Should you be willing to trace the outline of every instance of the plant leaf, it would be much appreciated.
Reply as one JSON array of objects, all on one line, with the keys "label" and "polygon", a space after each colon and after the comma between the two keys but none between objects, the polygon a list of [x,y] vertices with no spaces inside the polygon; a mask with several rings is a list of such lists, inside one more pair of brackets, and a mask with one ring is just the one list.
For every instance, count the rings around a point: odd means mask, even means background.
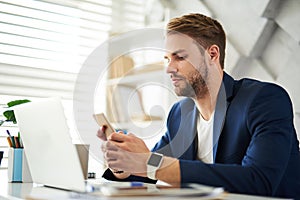
[{"label": "plant leaf", "polygon": [[15,125],[16,121],[13,110],[8,110],[6,111],[2,114],[6,117],[6,121],[12,121]]},{"label": "plant leaf", "polygon": [[7,102],[8,107],[10,107],[21,104],[26,103],[31,101],[29,100],[26,99],[22,100],[15,100],[8,103]]}]

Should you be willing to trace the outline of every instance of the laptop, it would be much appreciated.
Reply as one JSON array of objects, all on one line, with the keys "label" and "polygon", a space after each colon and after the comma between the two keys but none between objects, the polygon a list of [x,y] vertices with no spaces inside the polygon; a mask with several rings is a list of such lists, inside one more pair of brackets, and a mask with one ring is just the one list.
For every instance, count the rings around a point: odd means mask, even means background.
[{"label": "laptop", "polygon": [[109,196],[151,196],[156,195],[187,196],[216,197],[223,193],[223,189],[204,186],[196,184],[192,184],[185,188],[132,182],[112,182],[108,181],[97,183],[89,182],[85,181],[79,157],[75,146],[72,142],[65,116],[63,107],[59,98],[47,98],[43,100],[19,105],[14,108],[15,115],[17,120],[27,159],[33,182],[42,184],[45,186],[74,191],[79,192],[87,192],[92,195]]},{"label": "laptop", "polygon": [[32,176],[33,182],[42,184],[46,186],[81,192],[85,192],[86,186],[79,157],[75,146],[72,142],[61,101],[59,98],[47,98],[39,101],[26,103],[15,107],[14,111],[19,128],[30,170]]}]

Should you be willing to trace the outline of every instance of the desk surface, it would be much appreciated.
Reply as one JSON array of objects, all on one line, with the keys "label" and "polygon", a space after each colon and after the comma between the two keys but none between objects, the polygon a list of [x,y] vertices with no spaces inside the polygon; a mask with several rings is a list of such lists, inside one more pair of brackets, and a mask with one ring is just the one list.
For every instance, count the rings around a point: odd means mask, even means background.
[{"label": "desk surface", "polygon": [[[102,195],[97,197],[90,195],[81,194],[55,189],[43,187],[36,184],[30,183],[8,183],[7,178],[7,170],[0,169],[0,199],[18,200],[27,198],[30,196],[35,197],[39,197],[38,199],[79,199],[103,199]],[[247,195],[231,194],[227,194],[220,199],[229,200],[271,200],[273,198],[268,197],[260,197]],[[123,200],[142,199],[149,200],[154,198],[150,196],[148,197],[134,197],[136,198],[131,197],[125,198],[127,197],[105,197],[104,199],[108,200],[111,199],[116,200],[121,199]],[[186,197],[157,197],[156,195],[155,199],[159,200],[170,199],[174,200],[175,199],[186,199]],[[199,199],[199,197],[189,197],[189,200]],[[31,198],[34,199],[36,198]]]}]

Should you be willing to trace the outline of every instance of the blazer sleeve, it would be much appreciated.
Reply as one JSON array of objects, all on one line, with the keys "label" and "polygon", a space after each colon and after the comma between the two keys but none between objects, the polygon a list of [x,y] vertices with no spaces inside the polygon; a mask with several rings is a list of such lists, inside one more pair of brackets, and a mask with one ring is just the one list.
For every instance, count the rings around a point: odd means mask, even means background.
[{"label": "blazer sleeve", "polygon": [[206,164],[200,161],[180,160],[180,165],[182,182],[193,182],[197,183],[224,187],[227,191],[231,192],[266,195],[274,195],[286,170],[289,160],[293,141],[298,140],[294,138],[295,132],[293,124],[293,114],[292,105],[289,97],[285,90],[278,86],[273,84],[267,84],[258,92],[248,105],[241,106],[248,106],[245,116],[247,127],[251,135],[251,140],[248,147],[241,164]]}]

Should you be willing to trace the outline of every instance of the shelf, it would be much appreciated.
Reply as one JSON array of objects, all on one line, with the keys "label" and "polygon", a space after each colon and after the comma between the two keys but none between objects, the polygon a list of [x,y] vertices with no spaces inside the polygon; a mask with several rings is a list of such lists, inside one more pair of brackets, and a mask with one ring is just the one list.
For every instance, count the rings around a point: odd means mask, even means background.
[{"label": "shelf", "polygon": [[151,71],[143,73],[138,73],[130,75],[128,75],[118,78],[109,79],[107,82],[107,86],[124,85],[137,85],[152,82],[156,82],[161,84],[162,83],[164,79],[168,78],[168,75],[163,71],[165,70],[154,70],[156,71]]}]

